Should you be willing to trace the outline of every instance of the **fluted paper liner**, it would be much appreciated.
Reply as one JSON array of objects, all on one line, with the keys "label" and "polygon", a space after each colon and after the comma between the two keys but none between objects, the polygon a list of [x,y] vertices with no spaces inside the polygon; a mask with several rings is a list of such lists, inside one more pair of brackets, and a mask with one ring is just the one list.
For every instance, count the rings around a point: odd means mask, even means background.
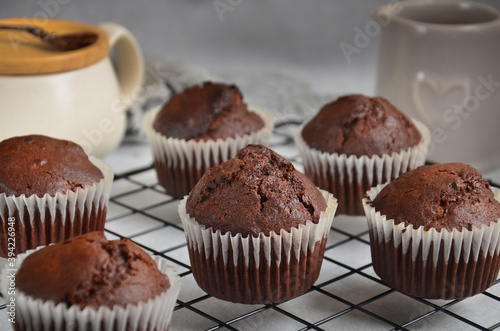
[{"label": "fluted paper liner", "polygon": [[264,127],[253,133],[232,138],[202,141],[188,140],[169,137],[168,138],[153,129],[153,123],[161,107],[157,107],[148,112],[144,117],[143,124],[145,131],[153,156],[155,169],[160,183],[168,193],[178,198],[188,194],[207,169],[215,166],[235,156],[240,149],[250,144],[258,144],[267,145],[274,127],[274,119],[270,114],[264,111],[250,108],[249,110],[257,114],[264,122]]},{"label": "fluted paper liner", "polygon": [[[383,281],[397,290],[410,295],[432,299],[455,299],[468,297],[482,292],[492,285],[499,275],[500,267],[500,218],[497,222],[493,222],[488,226],[475,227],[471,230],[464,229],[449,231],[445,229],[439,231],[435,229],[425,230],[423,226],[415,229],[412,225],[398,224],[392,219],[388,219],[374,208],[371,203],[386,184],[381,184],[367,192],[367,197],[363,199],[363,204],[368,221],[373,264],[374,269]],[[495,194],[495,198],[500,201],[500,189],[492,188]]]},{"label": "fluted paper liner", "polygon": [[303,160],[304,172],[318,187],[330,191],[339,200],[338,214],[357,215],[363,215],[362,199],[367,190],[376,185],[391,181],[406,172],[424,164],[431,138],[430,130],[422,123],[417,120],[411,119],[422,136],[420,143],[403,151],[390,154],[367,156],[361,156],[323,152],[309,147],[302,137],[302,130],[307,123],[303,123],[296,132],[294,139]]},{"label": "fluted paper liner", "polygon": [[103,231],[110,191],[114,175],[113,170],[106,164],[93,156],[89,156],[89,160],[100,169],[104,178],[93,185],[75,189],[75,191],[69,190],[65,193],[59,192],[52,196],[46,193],[42,198],[34,194],[27,197],[23,194],[17,197],[13,196],[8,196],[4,193],[0,194],[0,216],[3,233],[0,237],[0,256],[7,257],[9,252],[8,248],[9,232],[9,216],[15,220],[14,232],[15,236],[15,255],[40,246],[63,241],[71,237],[92,231]]},{"label": "fluted paper liner", "polygon": [[[172,268],[167,265],[164,260],[157,256],[152,256],[153,259],[162,273],[167,275],[170,282],[170,289],[145,302],[123,306],[116,305],[112,308],[103,306],[98,309],[91,307],[81,308],[75,305],[68,307],[66,303],[55,304],[55,302],[36,299],[15,289],[15,325],[20,329],[37,331],[48,330],[55,331],[76,330],[109,331],[160,330],[167,330],[172,316],[173,311],[181,286],[179,277]],[[7,277],[12,271],[17,272],[21,265],[24,258],[36,250],[30,250],[27,252],[19,255],[16,260],[16,266],[10,269],[7,265],[3,271],[1,281],[2,293],[8,304],[12,295],[8,293],[9,282]]]},{"label": "fluted paper liner", "polygon": [[200,287],[208,293],[223,300],[244,303],[259,303],[280,302],[301,294],[307,290],[317,279],[320,269],[327,238],[337,206],[337,202],[333,195],[325,191],[321,192],[327,204],[327,209],[321,213],[320,219],[317,225],[311,221],[287,231],[282,229],[279,234],[272,231],[268,237],[262,233],[257,237],[250,236],[244,237],[240,234],[224,233],[201,225],[188,215],[186,211],[186,196],[180,203],[178,208],[186,236],[193,274]]}]

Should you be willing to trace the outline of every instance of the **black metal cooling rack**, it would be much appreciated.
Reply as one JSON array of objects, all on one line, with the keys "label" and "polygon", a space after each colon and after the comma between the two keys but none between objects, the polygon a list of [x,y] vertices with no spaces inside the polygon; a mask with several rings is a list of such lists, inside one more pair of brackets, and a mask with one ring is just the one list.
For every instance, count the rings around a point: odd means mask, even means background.
[{"label": "black metal cooling rack", "polygon": [[[296,298],[278,304],[258,305],[246,305],[229,303],[209,296],[198,287],[191,273],[183,229],[177,213],[178,200],[166,194],[157,183],[154,169],[150,166],[116,175],[109,205],[106,232],[110,238],[129,238],[152,254],[162,256],[181,276],[182,287],[169,330],[419,330],[500,330],[500,278],[485,292],[464,300],[427,300],[410,297],[393,290],[385,285],[374,272],[371,265],[368,230],[364,217],[339,216],[335,218],[331,229],[319,279],[307,292]],[[298,123],[286,123],[277,126],[272,138],[270,147],[293,162],[298,169],[302,170],[301,160],[292,138]],[[5,318],[1,318],[0,327],[10,328]],[[6,305],[2,302],[0,313],[5,315]]]}]

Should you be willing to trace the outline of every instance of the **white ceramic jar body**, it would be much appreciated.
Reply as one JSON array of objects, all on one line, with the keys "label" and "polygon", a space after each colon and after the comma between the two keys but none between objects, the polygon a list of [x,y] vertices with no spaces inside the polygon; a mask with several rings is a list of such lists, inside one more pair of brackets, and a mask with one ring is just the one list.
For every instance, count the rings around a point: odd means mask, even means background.
[{"label": "white ceramic jar body", "polygon": [[124,135],[126,124],[124,109],[116,76],[109,58],[105,58],[97,63],[83,68],[68,72],[39,75],[0,76],[0,140],[14,136],[34,134],[42,134],[58,138],[71,140],[81,145],[88,153],[101,157],[116,147]]}]

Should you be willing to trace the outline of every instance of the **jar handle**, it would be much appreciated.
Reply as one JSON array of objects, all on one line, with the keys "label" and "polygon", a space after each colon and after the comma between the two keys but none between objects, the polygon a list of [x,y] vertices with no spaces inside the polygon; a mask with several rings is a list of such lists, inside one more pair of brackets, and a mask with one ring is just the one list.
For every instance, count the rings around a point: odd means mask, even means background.
[{"label": "jar handle", "polygon": [[117,75],[119,83],[121,95],[121,102],[125,109],[129,108],[141,89],[144,80],[145,68],[143,55],[139,45],[132,33],[124,27],[118,24],[110,22],[99,23],[99,28],[103,29],[109,36],[109,42],[110,50],[115,50]]}]

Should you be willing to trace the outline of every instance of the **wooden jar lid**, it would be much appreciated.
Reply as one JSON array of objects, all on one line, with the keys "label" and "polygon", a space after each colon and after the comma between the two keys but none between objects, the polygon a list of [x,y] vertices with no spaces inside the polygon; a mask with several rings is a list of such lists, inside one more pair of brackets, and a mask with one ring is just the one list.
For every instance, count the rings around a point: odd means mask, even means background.
[{"label": "wooden jar lid", "polygon": [[76,50],[68,51],[62,51],[55,48],[49,44],[26,32],[20,31],[0,29],[0,75],[14,75],[43,74],[61,72],[73,70],[88,66],[95,63],[108,56],[109,50],[109,43],[108,36],[105,31],[94,26],[78,22],[54,19],[12,18],[0,19],[0,24],[33,25],[41,28],[48,32],[54,32],[59,34],[88,31],[97,33],[99,37],[95,42],[88,46]]}]

